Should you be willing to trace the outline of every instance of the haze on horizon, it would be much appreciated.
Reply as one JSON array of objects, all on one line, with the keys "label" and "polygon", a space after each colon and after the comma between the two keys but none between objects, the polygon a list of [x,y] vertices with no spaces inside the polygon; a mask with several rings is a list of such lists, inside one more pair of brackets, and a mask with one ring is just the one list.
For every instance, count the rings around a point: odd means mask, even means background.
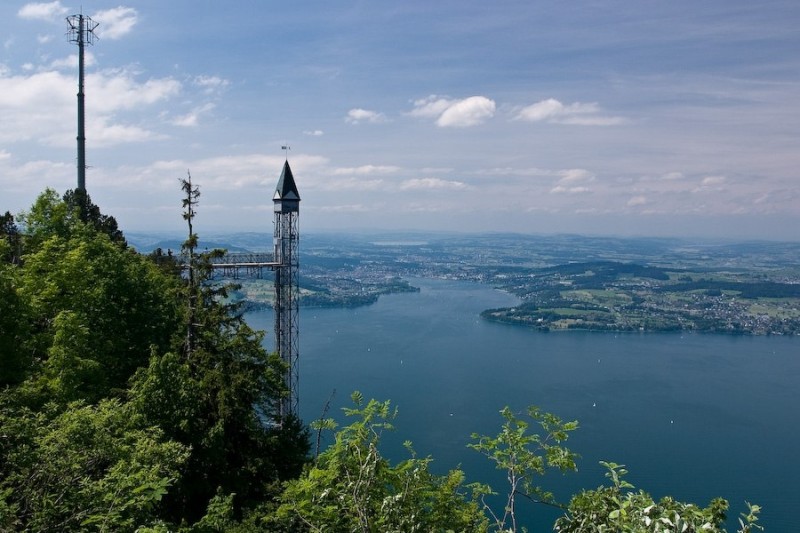
[{"label": "haze on horizon", "polygon": [[[284,144],[302,197],[302,230],[377,230],[497,231],[800,240],[800,102],[800,4],[795,1],[560,2],[545,1],[269,2],[230,1],[213,9],[187,0],[119,2],[98,0],[81,8],[99,23],[97,44],[86,49],[87,187],[92,199],[129,231],[181,230],[179,179],[189,170],[202,192],[197,223],[208,230],[272,231],[271,197],[284,160]],[[5,24],[0,67],[0,211],[27,209],[46,186],[61,192],[75,186],[77,47],[66,40],[66,16],[80,12],[81,6],[59,0],[41,3],[5,2],[0,9]]]}]

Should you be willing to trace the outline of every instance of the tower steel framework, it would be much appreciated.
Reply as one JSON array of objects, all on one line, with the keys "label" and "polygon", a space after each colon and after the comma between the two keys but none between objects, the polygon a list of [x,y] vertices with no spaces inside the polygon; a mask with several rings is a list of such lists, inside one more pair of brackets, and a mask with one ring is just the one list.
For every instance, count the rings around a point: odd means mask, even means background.
[{"label": "tower steel framework", "polygon": [[235,278],[242,276],[262,278],[264,269],[274,270],[274,324],[275,350],[287,367],[284,377],[284,384],[288,393],[280,404],[280,419],[299,413],[299,210],[300,196],[288,160],[285,163],[273,196],[274,227],[272,257],[268,254],[242,253],[228,254],[211,259],[211,267],[223,276]]},{"label": "tower steel framework", "polygon": [[275,269],[275,300],[274,305],[276,350],[288,368],[284,381],[289,394],[281,404],[281,415],[291,414],[297,415],[299,407],[299,260],[298,255],[299,233],[299,207],[300,197],[287,159],[273,197],[274,209],[274,260],[277,265]]},{"label": "tower steel framework", "polygon": [[86,44],[93,44],[97,37],[94,32],[99,23],[82,14],[67,16],[68,29],[67,33],[69,41],[77,44],[79,48],[79,73],[77,98],[78,106],[77,145],[77,186],[79,190],[85,191],[86,160],[85,151],[85,136],[84,71],[84,49]]}]

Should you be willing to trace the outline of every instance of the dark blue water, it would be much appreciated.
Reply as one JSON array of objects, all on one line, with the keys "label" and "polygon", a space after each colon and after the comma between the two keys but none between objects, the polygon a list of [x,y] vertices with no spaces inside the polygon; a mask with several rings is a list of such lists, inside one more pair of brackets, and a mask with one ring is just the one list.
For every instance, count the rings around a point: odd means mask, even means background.
[{"label": "dark blue water", "polygon": [[[578,474],[548,473],[540,483],[564,501],[581,488],[593,488],[605,482],[599,459],[626,464],[629,481],[657,497],[667,495],[705,505],[716,495],[730,500],[732,518],[745,509],[746,500],[763,506],[762,523],[771,531],[791,531],[800,495],[800,389],[800,338],[678,334],[626,334],[575,332],[544,333],[480,320],[482,309],[514,305],[515,298],[485,286],[456,281],[414,280],[421,293],[385,296],[372,306],[355,309],[301,309],[300,404],[306,422],[319,417],[333,389],[336,393],[329,417],[350,404],[350,392],[360,390],[366,398],[389,399],[400,408],[396,434],[387,438],[385,452],[395,459],[405,458],[401,443],[408,438],[419,455],[434,457],[434,470],[442,472],[461,465],[470,481],[488,482],[502,494],[504,478],[482,456],[466,447],[472,432],[495,435],[502,422],[498,412],[506,404],[519,411],[532,404],[569,420],[577,419],[580,425],[567,444],[581,455]],[[557,511],[522,502],[522,516],[531,531],[549,531]],[[253,326],[269,330],[269,313],[252,313],[248,318]]]}]

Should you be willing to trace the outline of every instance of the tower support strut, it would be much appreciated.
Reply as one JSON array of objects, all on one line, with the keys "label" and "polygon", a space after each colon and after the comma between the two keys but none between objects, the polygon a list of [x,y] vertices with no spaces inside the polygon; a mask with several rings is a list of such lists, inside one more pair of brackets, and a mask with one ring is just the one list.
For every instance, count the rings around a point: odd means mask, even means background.
[{"label": "tower support strut", "polygon": [[263,277],[263,269],[274,270],[274,326],[275,350],[285,365],[284,384],[287,394],[280,402],[280,419],[299,415],[299,228],[299,205],[300,199],[291,169],[286,160],[273,197],[274,212],[273,251],[272,258],[267,254],[228,254],[211,259],[211,267],[223,276],[237,278],[242,274],[259,278]]}]

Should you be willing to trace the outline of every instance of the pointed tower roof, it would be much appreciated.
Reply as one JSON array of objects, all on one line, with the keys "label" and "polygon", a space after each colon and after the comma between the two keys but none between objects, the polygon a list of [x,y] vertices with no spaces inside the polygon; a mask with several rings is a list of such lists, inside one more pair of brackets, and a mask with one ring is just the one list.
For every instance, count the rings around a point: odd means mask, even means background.
[{"label": "pointed tower roof", "polygon": [[288,160],[286,160],[273,197],[273,201],[280,201],[285,200],[296,201],[300,202],[300,198]]}]

